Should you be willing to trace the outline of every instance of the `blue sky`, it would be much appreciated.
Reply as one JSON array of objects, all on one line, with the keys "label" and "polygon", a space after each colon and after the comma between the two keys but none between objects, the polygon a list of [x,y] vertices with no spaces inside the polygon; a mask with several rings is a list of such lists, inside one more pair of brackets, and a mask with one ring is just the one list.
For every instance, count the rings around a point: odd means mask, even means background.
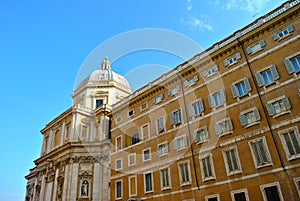
[{"label": "blue sky", "polygon": [[[137,29],[154,28],[167,29],[181,34],[192,39],[202,47],[207,48],[222,39],[285,2],[278,0],[209,0],[205,1],[187,0],[126,0],[81,0],[73,1],[59,0],[45,1],[30,0],[26,1],[8,0],[0,0],[0,67],[1,71],[0,88],[1,96],[0,100],[1,122],[1,166],[0,201],[8,201],[24,200],[26,181],[24,177],[34,165],[33,161],[39,157],[42,140],[42,136],[39,131],[52,119],[61,113],[72,105],[71,97],[79,70],[87,56],[100,44],[119,34]],[[159,74],[178,65],[182,60],[175,56],[158,51],[149,50],[130,53],[113,63],[113,69],[117,72],[130,78],[138,75],[145,80],[155,78]],[[160,68],[145,78],[139,70],[133,70],[150,64],[160,64]],[[114,50],[107,50],[108,56]],[[103,59],[104,55],[99,55],[99,60]],[[134,83],[135,88],[138,83]]]}]

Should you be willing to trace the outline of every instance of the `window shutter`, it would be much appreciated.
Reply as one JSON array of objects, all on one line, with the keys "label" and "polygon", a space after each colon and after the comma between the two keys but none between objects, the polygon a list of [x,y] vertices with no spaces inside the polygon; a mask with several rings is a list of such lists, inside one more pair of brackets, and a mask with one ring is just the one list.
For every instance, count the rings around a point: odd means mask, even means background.
[{"label": "window shutter", "polygon": [[156,102],[156,98],[152,98],[152,101],[154,105]]},{"label": "window shutter", "polygon": [[277,70],[275,65],[271,65],[270,69],[274,78],[274,80],[276,80],[280,78],[280,77]]},{"label": "window shutter", "polygon": [[208,139],[209,137],[209,132],[207,127],[205,127],[204,130],[204,132],[207,137]]},{"label": "window shutter", "polygon": [[185,81],[184,84],[185,87],[189,86],[189,82],[187,81]]},{"label": "window shutter", "polygon": [[193,78],[196,83],[198,80],[198,75],[195,75]]},{"label": "window shutter", "polygon": [[226,102],[226,98],[225,89],[222,89],[220,92],[221,97],[222,99],[222,103],[225,103]]},{"label": "window shutter", "polygon": [[176,92],[180,91],[180,85],[179,85],[177,86],[176,87]]},{"label": "window shutter", "polygon": [[246,50],[247,54],[251,54],[252,52],[252,48],[251,47],[247,47]]},{"label": "window shutter", "polygon": [[217,123],[214,125],[216,134],[218,135],[222,134],[222,131],[220,125]]},{"label": "window shutter", "polygon": [[170,121],[171,125],[174,125],[175,123],[175,116],[172,112],[170,115]]},{"label": "window shutter", "polygon": [[168,142],[166,143],[167,151],[169,154],[169,143]]},{"label": "window shutter", "polygon": [[200,112],[204,112],[204,107],[202,98],[200,98],[198,102],[199,102],[200,110]]},{"label": "window shutter", "polygon": [[255,118],[257,121],[261,120],[261,118],[258,108],[255,108],[253,111]]},{"label": "window shutter", "polygon": [[277,33],[274,33],[272,36],[275,41],[279,39],[279,37]]},{"label": "window shutter", "polygon": [[208,99],[210,107],[211,108],[215,107],[215,101],[213,96],[212,95],[208,95]]},{"label": "window shutter", "polygon": [[241,59],[241,55],[238,51],[235,55],[235,56],[237,60]]},{"label": "window shutter", "polygon": [[189,116],[191,117],[195,115],[195,111],[193,105],[194,104],[189,104],[188,107]]},{"label": "window shutter", "polygon": [[162,94],[164,93],[160,94],[160,99],[163,100],[164,98],[164,94]]},{"label": "window shutter", "polygon": [[260,73],[261,72],[257,72],[256,74],[255,72],[255,76],[258,86],[260,87],[264,85],[264,82],[262,77]]},{"label": "window shutter", "polygon": [[228,125],[228,128],[230,131],[233,130],[233,125],[231,119],[227,119],[229,120],[226,120],[226,124]]},{"label": "window shutter", "polygon": [[295,73],[294,72],[295,70],[293,65],[291,61],[289,59],[285,59],[284,62],[284,63],[289,74]]},{"label": "window shutter", "polygon": [[177,150],[179,148],[178,144],[178,140],[176,140],[178,139],[174,140],[174,150]]},{"label": "window shutter", "polygon": [[263,164],[269,162],[269,159],[267,155],[266,150],[264,145],[263,140],[261,140],[257,141],[257,143],[258,149],[261,155],[261,163]]},{"label": "window shutter", "polygon": [[246,126],[247,124],[247,122],[244,114],[240,114],[239,116],[240,122],[242,126]]},{"label": "window shutter", "polygon": [[267,103],[269,104],[266,104],[266,107],[268,112],[270,116],[274,115],[275,113],[274,109],[271,103]]},{"label": "window shutter", "polygon": [[208,72],[209,71],[205,70],[202,72],[203,76],[203,77],[207,77],[208,76]]},{"label": "window shutter", "polygon": [[188,140],[188,137],[186,136],[184,137],[185,147],[187,147],[189,142]]},{"label": "window shutter", "polygon": [[265,40],[261,40],[259,41],[260,47],[264,47],[266,44]]},{"label": "window shutter", "polygon": [[229,60],[225,59],[224,61],[224,65],[227,66],[229,65]]},{"label": "window shutter", "polygon": [[289,100],[288,97],[284,97],[282,100],[284,105],[287,110],[291,109],[291,105]]},{"label": "window shutter", "polygon": [[171,94],[171,90],[168,90],[168,94],[170,97]]},{"label": "window shutter", "polygon": [[214,65],[212,69],[214,70],[212,71],[218,71],[219,67],[218,69],[218,65]]},{"label": "window shutter", "polygon": [[182,114],[181,109],[178,110],[179,120],[178,118],[177,123],[181,123],[182,121]]},{"label": "window shutter", "polygon": [[257,165],[261,164],[261,160],[259,156],[256,142],[251,142],[251,145],[253,152]]},{"label": "window shutter", "polygon": [[288,25],[287,29],[289,33],[293,32],[294,30],[294,29],[293,25]]},{"label": "window shutter", "polygon": [[236,85],[235,84],[231,84],[231,86],[230,87],[232,92],[233,98],[235,98],[239,96]]},{"label": "window shutter", "polygon": [[245,85],[247,92],[250,92],[251,90],[251,86],[248,78],[246,77],[244,80]]},{"label": "window shutter", "polygon": [[160,146],[157,146],[156,156],[157,154],[158,156],[162,153],[161,152]]}]

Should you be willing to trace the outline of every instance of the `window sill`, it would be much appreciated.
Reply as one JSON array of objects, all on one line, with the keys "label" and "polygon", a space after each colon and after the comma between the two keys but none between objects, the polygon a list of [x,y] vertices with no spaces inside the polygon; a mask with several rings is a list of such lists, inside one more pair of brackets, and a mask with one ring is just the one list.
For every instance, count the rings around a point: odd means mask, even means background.
[{"label": "window sill", "polygon": [[228,177],[229,176],[233,176],[232,175],[243,173],[242,172],[241,170],[237,170],[239,171],[227,172]]},{"label": "window sill", "polygon": [[258,121],[244,126],[246,128],[247,128],[260,124],[260,121]]},{"label": "window sill", "polygon": [[265,164],[260,165],[256,165],[256,169],[260,169],[266,167],[274,165],[270,162]]},{"label": "window sill", "polygon": [[291,35],[293,33],[288,33],[288,34],[278,38],[276,41],[280,41]]},{"label": "window sill", "polygon": [[237,97],[237,101],[241,101],[241,99],[248,97],[252,96],[251,95],[250,91],[249,93],[247,93]]},{"label": "window sill", "polygon": [[145,194],[149,194],[155,192],[153,191],[154,190],[145,192]]},{"label": "window sill", "polygon": [[291,110],[286,110],[288,111],[284,111],[280,113],[274,115],[273,117],[274,119],[280,116],[291,113]]},{"label": "window sill", "polygon": [[295,154],[297,155],[290,156],[288,157],[288,161],[293,161],[291,160],[299,159],[300,158],[300,154]]},{"label": "window sill", "polygon": [[203,178],[203,182],[214,180],[217,178],[214,177],[206,177],[208,178]]},{"label": "window sill", "polygon": [[230,131],[217,135],[220,137],[224,136],[225,135],[232,134],[233,132],[234,131]]},{"label": "window sill", "polygon": [[161,188],[162,191],[169,190],[173,187],[170,186],[168,187]]},{"label": "window sill", "polygon": [[193,184],[190,182],[184,182],[186,183],[181,183],[180,185],[181,187]]},{"label": "window sill", "polygon": [[176,151],[181,151],[186,149],[188,147],[186,146],[187,147],[184,147],[180,148],[174,150]]},{"label": "window sill", "polygon": [[255,51],[250,53],[250,55],[253,55],[257,53],[258,52],[262,51],[264,49],[261,47]]},{"label": "window sill", "polygon": [[164,154],[156,155],[159,157],[167,156],[169,153],[162,153]]},{"label": "window sill", "polygon": [[196,142],[194,142],[198,145],[200,145],[204,143],[209,141],[209,139],[207,139],[202,141]]},{"label": "window sill", "polygon": [[197,118],[202,117],[204,116],[204,112],[201,112],[201,113],[193,115],[192,118],[193,120]]}]

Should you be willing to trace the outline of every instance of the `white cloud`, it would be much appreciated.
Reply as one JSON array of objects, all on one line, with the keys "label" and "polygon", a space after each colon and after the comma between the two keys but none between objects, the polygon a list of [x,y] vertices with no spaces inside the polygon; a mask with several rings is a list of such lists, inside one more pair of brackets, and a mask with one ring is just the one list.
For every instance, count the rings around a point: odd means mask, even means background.
[{"label": "white cloud", "polygon": [[191,0],[186,0],[187,4],[186,8],[188,11],[192,10],[193,6]]},{"label": "white cloud", "polygon": [[[231,10],[236,9],[247,12],[251,13],[255,13],[260,12],[263,8],[270,0],[225,0],[223,3],[223,8],[227,10]],[[213,0],[213,4],[214,3],[218,5],[220,4],[219,0]]]},{"label": "white cloud", "polygon": [[189,17],[185,17],[181,18],[181,22],[186,25],[190,27],[189,28],[193,30],[196,29],[211,31],[213,30],[213,27],[207,23],[207,21],[205,17],[197,17],[187,16]]}]

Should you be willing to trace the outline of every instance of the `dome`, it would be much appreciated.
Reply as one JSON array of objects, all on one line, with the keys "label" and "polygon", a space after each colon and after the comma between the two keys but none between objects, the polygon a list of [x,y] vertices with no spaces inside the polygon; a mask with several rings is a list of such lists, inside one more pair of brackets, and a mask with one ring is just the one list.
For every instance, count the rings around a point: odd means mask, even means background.
[{"label": "dome", "polygon": [[92,83],[96,82],[107,81],[114,81],[120,84],[129,88],[130,88],[129,84],[125,77],[122,76],[116,73],[111,70],[111,65],[107,57],[106,56],[104,60],[101,64],[101,69],[96,70],[92,72],[90,76],[85,79],[79,86],[79,88],[83,85],[90,82]]}]

